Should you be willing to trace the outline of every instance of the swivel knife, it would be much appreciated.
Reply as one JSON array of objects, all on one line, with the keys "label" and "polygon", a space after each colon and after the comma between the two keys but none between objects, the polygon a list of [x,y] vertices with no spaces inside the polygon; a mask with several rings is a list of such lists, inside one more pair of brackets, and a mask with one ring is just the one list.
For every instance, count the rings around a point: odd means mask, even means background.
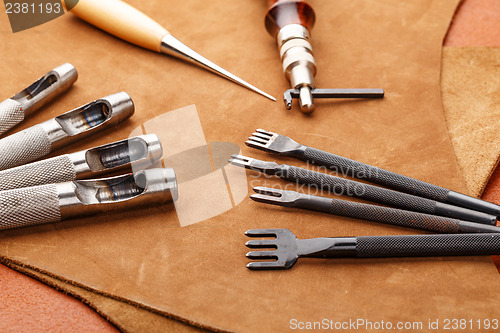
[{"label": "swivel knife", "polygon": [[304,113],[310,113],[314,111],[314,98],[384,98],[384,89],[316,89],[314,79],[317,70],[314,55],[311,44],[311,31],[315,23],[315,14],[313,9],[307,2],[300,0],[268,0],[269,6],[265,19],[265,25],[268,32],[276,39],[280,53],[284,74],[293,87],[284,93],[284,100],[287,110],[291,108],[293,98],[299,98],[300,109]]}]

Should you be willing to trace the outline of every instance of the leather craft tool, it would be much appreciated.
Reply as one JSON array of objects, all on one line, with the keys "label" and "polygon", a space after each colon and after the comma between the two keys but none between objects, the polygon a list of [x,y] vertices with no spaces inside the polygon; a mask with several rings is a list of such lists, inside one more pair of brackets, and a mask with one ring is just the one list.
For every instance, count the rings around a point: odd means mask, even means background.
[{"label": "leather craft tool", "polygon": [[478,234],[427,235],[372,236],[299,239],[288,229],[253,229],[244,233],[249,237],[256,237],[265,239],[247,241],[246,246],[253,249],[270,249],[266,251],[253,251],[246,254],[247,258],[254,260],[265,260],[251,262],[246,266],[252,270],[266,270],[289,269],[297,262],[298,258],[379,258],[404,257],[466,256],[496,255],[500,253],[500,235],[484,233]]},{"label": "leather craft tool", "polygon": [[156,22],[144,14],[133,7],[119,0],[79,0],[76,6],[71,9],[71,12],[82,19],[107,32],[115,36],[138,46],[157,52],[177,57],[181,59],[190,61],[204,68],[225,78],[275,101],[277,100],[268,94],[250,84],[205,58],[182,43],[174,37],[164,28]]},{"label": "leather craft tool", "polygon": [[316,89],[314,79],[316,72],[316,64],[310,40],[310,31],[313,27],[315,22],[315,13],[309,4],[301,0],[268,0],[269,6],[265,20],[265,26],[270,35],[276,39],[280,53],[284,74],[291,84],[292,88],[284,93],[284,99],[287,109],[291,109],[292,98],[298,98],[300,106],[302,112],[307,113],[314,111],[314,98],[383,98],[385,92],[381,89]]},{"label": "leather craft tool", "polygon": [[44,185],[0,192],[0,202],[2,206],[0,213],[0,230],[57,222],[71,218],[93,215],[118,210],[125,210],[135,207],[163,204],[177,199],[177,186],[175,174],[173,169],[150,169],[131,174],[102,179],[90,180],[79,180],[71,182]]},{"label": "leather craft tool", "polygon": [[370,181],[400,191],[438,201],[467,208],[496,216],[498,218],[500,215],[500,206],[492,203],[475,198],[441,187],[373,166],[300,144],[296,142],[288,137],[260,129],[258,129],[249,139],[246,143],[250,147],[284,156],[288,156],[313,163],[313,164],[326,167],[338,173]]},{"label": "leather craft tool", "polygon": [[23,90],[12,97],[0,103],[0,135],[6,132],[16,125],[23,121],[27,116],[33,113],[56,97],[69,89],[77,79],[78,75],[76,70],[73,65],[66,63],[50,71]]},{"label": "leather craft tool", "polygon": [[131,138],[101,146],[32,163],[1,171],[0,172],[0,191],[46,184],[64,182],[88,178],[97,178],[106,173],[121,171],[129,172],[145,169],[160,159],[163,153],[160,141],[156,134],[149,134]]},{"label": "leather craft tool", "polygon": [[297,192],[263,187],[255,187],[254,191],[259,194],[254,194],[250,196],[252,200],[263,203],[287,207],[292,207],[322,212],[334,215],[372,221],[400,226],[444,233],[473,233],[484,232],[493,233],[500,232],[500,228],[495,226],[482,224],[439,216],[386,207],[318,196],[305,194]]},{"label": "leather craft tool", "polygon": [[12,135],[0,140],[0,170],[11,168],[17,166],[36,160],[65,145],[69,144],[115,125],[127,119],[133,115],[134,111],[134,105],[129,95],[123,91],[94,101],[61,115]]},{"label": "leather craft tool", "polygon": [[[308,190],[317,192],[323,190],[339,195],[345,195],[360,198],[373,202],[412,211],[433,215],[445,216],[467,221],[492,225],[495,225],[497,220],[496,216],[420,197],[339,177],[297,167],[284,164],[280,165],[274,162],[263,161],[239,155],[232,155],[230,162],[235,165],[270,175],[275,175],[283,179],[299,184],[306,184]],[[0,173],[0,184],[2,178]]]}]

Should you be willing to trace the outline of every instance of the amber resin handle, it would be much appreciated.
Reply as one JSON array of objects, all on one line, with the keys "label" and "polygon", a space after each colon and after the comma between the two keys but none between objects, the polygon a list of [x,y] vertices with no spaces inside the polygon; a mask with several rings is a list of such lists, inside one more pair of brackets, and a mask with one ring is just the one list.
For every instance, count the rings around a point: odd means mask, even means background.
[{"label": "amber resin handle", "polygon": [[265,20],[265,25],[267,30],[273,37],[277,36],[280,29],[289,24],[299,24],[305,26],[309,31],[313,28],[315,21],[315,14],[311,6],[307,2],[300,0],[268,0],[270,8],[268,9]]}]

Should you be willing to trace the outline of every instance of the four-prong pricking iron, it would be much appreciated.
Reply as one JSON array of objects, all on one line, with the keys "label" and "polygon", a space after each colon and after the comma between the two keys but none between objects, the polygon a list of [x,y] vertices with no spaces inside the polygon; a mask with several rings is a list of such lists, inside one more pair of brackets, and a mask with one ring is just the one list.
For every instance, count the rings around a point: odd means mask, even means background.
[{"label": "four-prong pricking iron", "polygon": [[475,198],[441,187],[373,166],[300,144],[288,137],[261,129],[257,129],[246,142],[247,146],[282,156],[289,156],[331,169],[335,171],[354,176],[363,175],[363,179],[384,186],[400,191],[430,199],[482,212],[496,216],[498,218],[500,215],[500,206],[492,203]]},{"label": "four-prong pricking iron", "polygon": [[0,230],[8,229],[55,222],[71,218],[86,216],[118,210],[125,210],[130,208],[168,203],[177,199],[177,183],[173,169],[160,169],[143,170],[136,173],[103,179],[91,180],[79,180],[71,182],[44,185],[0,192]]},{"label": "four-prong pricking iron", "polygon": [[314,79],[316,72],[316,65],[310,40],[310,31],[313,27],[315,22],[315,13],[309,4],[301,0],[268,0],[270,7],[266,15],[265,22],[266,29],[277,42],[281,57],[284,74],[291,84],[292,88],[284,93],[284,99],[287,109],[291,109],[292,98],[298,98],[300,106],[302,112],[307,113],[314,111],[314,98],[383,98],[385,92],[381,89],[316,89]]},{"label": "four-prong pricking iron", "polygon": [[444,216],[450,217],[462,220],[493,225],[496,223],[496,216],[420,197],[351,180],[306,169],[284,164],[280,165],[274,162],[263,161],[239,155],[233,155],[229,161],[234,165],[271,175],[275,175],[288,181],[307,185],[308,189],[316,191],[324,190],[337,195],[343,195],[355,197],[382,204],[407,210],[428,214]]},{"label": "four-prong pricking iron", "polygon": [[101,146],[32,163],[5,170],[0,171],[0,191],[46,184],[64,182],[87,178],[96,178],[107,173],[120,171],[129,172],[147,168],[160,159],[163,153],[161,142],[156,134],[148,134],[127,139]]},{"label": "four-prong pricking iron", "polygon": [[94,101],[54,118],[29,128],[0,140],[0,170],[3,170],[24,164],[45,156],[56,149],[69,144],[120,123],[133,115],[134,111],[134,105],[129,95],[123,91]]},{"label": "four-prong pricking iron", "polygon": [[407,257],[461,256],[495,255],[500,253],[500,234],[490,234],[486,233],[476,234],[424,235],[373,236],[299,239],[288,229],[255,229],[246,231],[248,237],[265,238],[258,240],[251,240],[246,243],[247,247],[254,249],[269,249],[265,251],[253,251],[246,254],[247,258],[258,261],[250,262],[246,267],[252,270],[268,270],[289,269],[297,262],[298,258],[374,258]]},{"label": "four-prong pricking iron", "polygon": [[23,90],[12,97],[0,103],[0,135],[1,135],[24,120],[26,116],[31,114],[52,100],[57,96],[69,89],[77,79],[78,75],[76,70],[73,65],[66,63],[52,70]]},{"label": "four-prong pricking iron", "polygon": [[284,190],[262,187],[255,187],[254,190],[257,193],[250,196],[252,200],[263,203],[287,207],[292,207],[322,212],[334,215],[372,221],[394,225],[430,231],[445,233],[500,233],[500,228],[495,226],[482,224],[439,216],[380,206],[305,194],[293,191]]}]

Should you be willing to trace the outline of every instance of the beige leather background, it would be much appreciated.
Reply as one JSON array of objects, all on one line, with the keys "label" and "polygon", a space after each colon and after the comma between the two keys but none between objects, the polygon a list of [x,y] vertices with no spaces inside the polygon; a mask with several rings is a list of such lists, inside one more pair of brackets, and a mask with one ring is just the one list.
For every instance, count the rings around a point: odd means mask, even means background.
[{"label": "beige leather background", "polygon": [[[167,111],[195,103],[208,141],[227,141],[241,144],[245,154],[268,159],[273,157],[243,147],[243,141],[258,126],[292,136],[300,142],[460,191],[466,191],[447,133],[441,106],[439,83],[441,43],[457,1],[372,2],[355,1],[319,2],[314,4],[318,14],[318,24],[313,32],[317,38],[314,46],[320,71],[317,81],[319,87],[383,87],[388,92],[384,101],[320,101],[313,117],[305,117],[297,111],[286,111],[283,107],[199,69],[131,46],[105,34],[76,19],[64,18],[16,36],[15,40],[5,36],[9,46],[0,57],[37,50],[49,56],[29,61],[24,57],[14,58],[4,74],[12,78],[12,86],[22,85],[38,74],[23,68],[48,69],[68,60],[79,69],[80,78],[76,87],[50,108],[30,119],[24,126],[36,123],[93,99],[121,90],[129,91],[138,108],[134,119],[115,132],[82,143],[65,151],[71,151],[121,138],[142,123]],[[262,227],[289,227],[300,237],[412,233],[416,231],[312,213],[264,206],[246,200],[236,208],[220,216],[193,226],[179,228],[172,207],[165,207],[3,233],[0,242],[0,254],[91,288],[196,322],[202,326],[227,330],[276,330],[286,328],[290,319],[315,320],[326,317],[335,320],[362,317],[372,320],[425,320],[432,318],[494,315],[494,308],[489,305],[498,302],[495,267],[489,258],[303,261],[291,271],[255,273],[245,270],[245,229]],[[263,30],[255,30],[255,22],[261,22],[265,5],[222,1],[200,8],[195,1],[185,1],[182,9],[157,2],[129,1],[164,25],[179,38],[211,59],[265,90],[278,96],[287,88],[273,42]],[[2,85],[0,93],[7,96],[13,93]],[[246,14],[238,17],[232,14],[238,11]],[[290,159],[289,164],[304,165]],[[218,35],[225,42],[216,42]],[[401,308],[410,309],[402,315]]]}]

